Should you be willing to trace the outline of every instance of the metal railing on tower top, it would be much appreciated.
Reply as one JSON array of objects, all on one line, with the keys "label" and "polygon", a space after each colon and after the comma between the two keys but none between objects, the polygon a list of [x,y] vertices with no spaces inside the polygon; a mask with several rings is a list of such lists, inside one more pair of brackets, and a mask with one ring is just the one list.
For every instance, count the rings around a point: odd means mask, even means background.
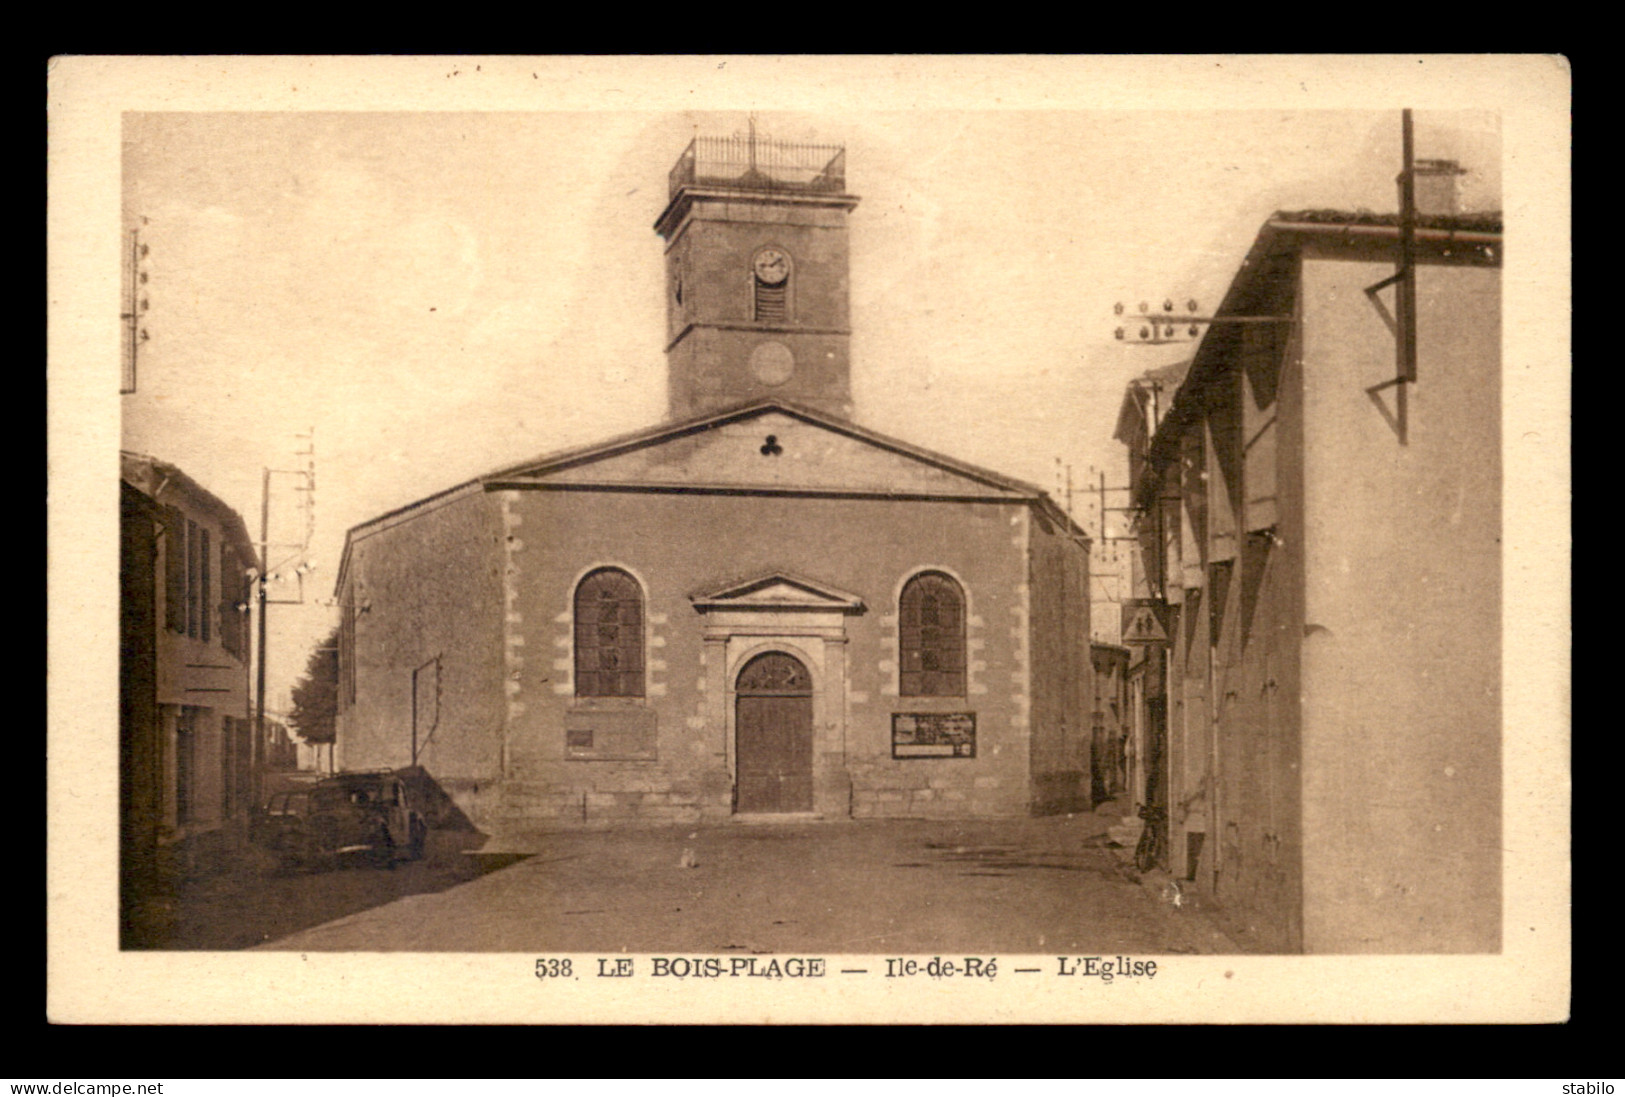
[{"label": "metal railing on tower top", "polygon": [[843,193],[845,188],[845,146],[781,142],[752,134],[727,137],[696,137],[683,152],[669,174],[669,196],[675,197],[682,186],[704,186],[759,191],[796,191],[818,193]]}]

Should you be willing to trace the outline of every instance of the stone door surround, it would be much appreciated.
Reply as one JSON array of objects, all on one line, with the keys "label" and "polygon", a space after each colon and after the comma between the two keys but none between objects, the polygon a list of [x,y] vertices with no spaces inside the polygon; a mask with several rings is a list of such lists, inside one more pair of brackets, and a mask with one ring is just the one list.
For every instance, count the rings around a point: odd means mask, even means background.
[{"label": "stone door surround", "polygon": [[737,782],[737,685],[739,673],[750,660],[765,652],[780,651],[801,661],[812,677],[813,735],[813,813],[827,818],[843,817],[849,813],[848,778],[846,769],[847,713],[847,617],[866,611],[860,597],[803,577],[776,572],[691,596],[691,602],[703,620],[705,683],[704,719],[708,735],[716,735],[731,780]]}]

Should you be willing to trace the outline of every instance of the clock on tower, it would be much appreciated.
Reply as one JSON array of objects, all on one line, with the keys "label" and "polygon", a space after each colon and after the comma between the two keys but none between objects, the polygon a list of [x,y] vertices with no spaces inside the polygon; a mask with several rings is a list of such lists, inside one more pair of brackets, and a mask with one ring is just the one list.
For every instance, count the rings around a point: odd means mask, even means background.
[{"label": "clock on tower", "polygon": [[670,173],[669,204],[654,227],[666,242],[668,293],[668,405],[673,418],[693,417],[774,397],[844,417],[851,415],[848,284],[849,249],[846,218],[859,200],[845,192],[844,149],[838,146],[784,144],[752,134],[742,138],[695,137]]}]

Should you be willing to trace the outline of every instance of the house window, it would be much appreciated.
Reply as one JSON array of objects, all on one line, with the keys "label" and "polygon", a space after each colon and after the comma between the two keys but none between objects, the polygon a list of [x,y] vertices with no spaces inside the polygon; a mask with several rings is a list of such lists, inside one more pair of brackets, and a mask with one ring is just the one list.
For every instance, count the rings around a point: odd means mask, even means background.
[{"label": "house window", "polygon": [[963,591],[955,580],[941,572],[924,572],[912,578],[903,589],[900,601],[899,635],[900,647],[900,695],[916,697],[961,697],[966,696],[965,619]]},{"label": "house window", "polygon": [[591,572],[577,587],[574,606],[575,694],[579,697],[644,697],[643,622],[643,598],[640,586],[628,573],[612,567]]}]

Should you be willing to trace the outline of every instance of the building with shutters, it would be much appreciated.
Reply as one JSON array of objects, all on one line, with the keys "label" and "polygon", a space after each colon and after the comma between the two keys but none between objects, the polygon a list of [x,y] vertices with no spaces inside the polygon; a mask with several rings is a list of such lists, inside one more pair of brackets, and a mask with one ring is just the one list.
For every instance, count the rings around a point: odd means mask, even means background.
[{"label": "building with shutters", "polygon": [[859,200],[845,191],[844,150],[752,138],[694,140],[670,172],[668,204],[655,225],[666,255],[668,421],[594,445],[519,462],[352,528],[341,563],[339,764],[347,768],[420,765],[487,831],[631,821],[694,821],[765,815],[833,818],[991,816],[1074,810],[1089,805],[1091,761],[1088,539],[1039,488],[896,439],[852,421],[847,219]]},{"label": "building with shutters", "polygon": [[1132,613],[1150,616],[1126,630],[1137,755],[1133,798],[1169,828],[1165,867],[1206,891],[1239,938],[1271,950],[1314,952],[1492,952],[1500,950],[1501,792],[1500,214],[1422,216],[1414,237],[1414,375],[1400,383],[1395,351],[1408,326],[1381,295],[1402,253],[1396,216],[1310,211],[1277,214],[1264,224],[1190,363],[1131,383],[1116,432],[1127,448],[1140,539]]},{"label": "building with shutters", "polygon": [[253,737],[249,689],[248,586],[258,559],[240,516],[176,466],[149,456],[121,453],[120,756],[121,886],[125,915],[148,893],[172,854],[190,862],[241,842],[253,803]]}]

